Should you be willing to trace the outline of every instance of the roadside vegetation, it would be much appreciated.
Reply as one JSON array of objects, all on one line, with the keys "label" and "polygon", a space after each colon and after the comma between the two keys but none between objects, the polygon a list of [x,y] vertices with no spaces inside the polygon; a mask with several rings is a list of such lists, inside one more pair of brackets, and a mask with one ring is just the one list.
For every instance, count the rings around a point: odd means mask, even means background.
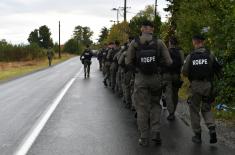
[{"label": "roadside vegetation", "polygon": [[[192,44],[191,37],[196,34],[201,33],[207,38],[206,43],[207,48],[211,50],[215,55],[220,63],[223,67],[223,72],[221,76],[215,80],[214,85],[217,95],[214,105],[214,109],[219,104],[226,105],[228,109],[215,110],[216,118],[229,119],[235,119],[234,115],[235,101],[235,37],[235,0],[226,1],[228,0],[193,0],[189,2],[188,0],[166,0],[170,3],[165,9],[169,14],[168,20],[165,22],[161,22],[159,15],[154,16],[154,6],[146,6],[146,9],[139,12],[127,23],[123,22],[118,24],[114,24],[109,30],[106,27],[102,28],[101,33],[97,47],[101,47],[105,43],[116,40],[120,40],[123,44],[127,40],[128,36],[136,37],[139,35],[140,25],[141,22],[146,19],[151,20],[155,23],[155,31],[154,35],[164,40],[167,45],[171,36],[177,37],[179,41],[179,45],[182,49],[186,57],[193,49]],[[189,81],[183,77],[184,83],[179,93],[180,100],[186,101],[189,94]]]},{"label": "roadside vegetation", "polygon": [[10,43],[9,43],[5,40],[4,39],[0,40],[0,81],[4,81],[7,80],[27,74],[32,72],[35,71],[46,68],[48,66],[47,53],[47,52],[50,47],[53,54],[53,58],[52,65],[57,64],[66,60],[76,55],[64,51],[62,52],[62,56],[60,59],[58,56],[59,47],[63,51],[63,48],[58,46],[58,44],[53,42],[51,35],[50,29],[45,25],[40,27],[39,28],[32,31],[29,35],[28,40],[29,44],[25,45],[26,44],[14,45]]}]

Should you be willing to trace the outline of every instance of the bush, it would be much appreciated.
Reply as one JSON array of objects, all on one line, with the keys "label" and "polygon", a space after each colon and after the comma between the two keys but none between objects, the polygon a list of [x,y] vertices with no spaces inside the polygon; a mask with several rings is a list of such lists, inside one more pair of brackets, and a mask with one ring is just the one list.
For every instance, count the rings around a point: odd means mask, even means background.
[{"label": "bush", "polygon": [[46,54],[43,50],[43,49],[38,46],[37,44],[25,45],[13,45],[8,43],[4,40],[0,41],[0,61],[18,61],[31,60],[41,58],[46,56]]},{"label": "bush", "polygon": [[233,107],[235,106],[235,73],[235,61],[231,61],[233,62],[226,64],[226,65],[223,70],[224,71],[224,75],[222,79],[223,80],[218,80],[216,83],[216,89],[218,93],[219,94],[217,98],[216,97],[217,102],[221,103],[228,104]]},{"label": "bush", "polygon": [[83,48],[83,47],[79,44],[78,43],[75,39],[71,39],[69,40],[65,43],[63,51],[66,52],[73,54],[80,54]]}]

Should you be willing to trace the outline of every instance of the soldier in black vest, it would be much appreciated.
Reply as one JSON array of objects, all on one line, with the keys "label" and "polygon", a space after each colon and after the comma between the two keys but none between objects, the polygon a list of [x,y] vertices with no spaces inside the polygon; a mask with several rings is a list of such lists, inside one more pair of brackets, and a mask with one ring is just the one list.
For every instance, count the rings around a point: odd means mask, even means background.
[{"label": "soldier in black vest", "polygon": [[90,75],[90,71],[91,59],[93,55],[91,50],[88,44],[87,46],[83,53],[81,54],[80,59],[82,63],[84,66],[84,77],[86,78],[88,77],[89,79]]},{"label": "soldier in black vest", "polygon": [[200,111],[202,115],[207,126],[209,130],[210,138],[210,143],[215,143],[217,142],[215,121],[213,115],[211,111],[211,104],[210,100],[212,91],[212,82],[214,73],[217,72],[215,67],[218,63],[215,57],[209,50],[205,48],[204,43],[205,38],[201,35],[197,35],[193,37],[192,41],[195,48],[187,58],[183,67],[183,73],[190,81],[191,92],[192,96],[189,103],[191,122],[192,128],[195,134],[192,138],[193,143],[201,143]]},{"label": "soldier in black vest", "polygon": [[163,83],[165,91],[165,99],[169,115],[167,118],[170,122],[171,121],[175,119],[175,112],[178,102],[178,93],[180,86],[181,88],[182,82],[180,76],[181,72],[181,69],[184,62],[184,56],[182,52],[177,46],[178,43],[176,38],[175,37],[171,37],[169,41],[169,49],[170,55],[173,61],[172,65],[168,66],[163,68]]},{"label": "soldier in black vest", "polygon": [[[161,144],[160,131],[160,123],[161,107],[160,103],[161,89],[161,76],[159,72],[160,65],[169,65],[173,63],[167,48],[162,40],[154,38],[153,35],[154,30],[152,22],[148,21],[143,21],[141,28],[142,35],[131,42],[127,52],[125,62],[128,68],[132,69],[136,72],[135,77],[134,92],[133,97],[137,114],[137,120],[138,128],[140,132],[139,143],[142,146],[149,146],[149,135],[151,131],[151,140],[157,144]],[[148,123],[150,119],[150,124]]]}]

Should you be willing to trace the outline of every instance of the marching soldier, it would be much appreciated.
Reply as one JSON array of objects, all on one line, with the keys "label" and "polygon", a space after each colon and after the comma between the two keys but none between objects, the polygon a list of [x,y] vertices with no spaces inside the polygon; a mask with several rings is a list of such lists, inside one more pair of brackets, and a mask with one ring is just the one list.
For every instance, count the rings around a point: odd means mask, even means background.
[{"label": "marching soldier", "polygon": [[210,143],[216,143],[217,141],[215,121],[213,115],[211,111],[211,103],[212,85],[213,78],[214,74],[218,71],[216,67],[218,63],[215,57],[209,50],[205,48],[204,43],[205,38],[201,35],[197,35],[192,38],[192,42],[195,49],[191,53],[186,59],[185,63],[183,67],[183,74],[190,80],[191,94],[192,94],[189,105],[190,111],[191,123],[193,131],[195,135],[191,138],[194,143],[202,143],[201,137],[200,114],[200,111],[206,124],[209,130],[210,139]]},{"label": "marching soldier", "polygon": [[[140,37],[137,38],[131,42],[127,52],[126,61],[126,65],[131,69],[135,70],[135,75],[134,92],[133,96],[137,113],[137,120],[138,128],[140,132],[139,143],[142,146],[149,146],[149,132],[151,131],[152,134],[151,139],[157,144],[161,144],[160,129],[160,123],[161,107],[160,103],[161,91],[161,84],[160,65],[169,65],[173,63],[167,48],[162,40],[153,38],[153,34],[154,30],[153,23],[149,21],[142,22],[141,31],[142,33]],[[150,124],[148,123],[150,119]]]}]

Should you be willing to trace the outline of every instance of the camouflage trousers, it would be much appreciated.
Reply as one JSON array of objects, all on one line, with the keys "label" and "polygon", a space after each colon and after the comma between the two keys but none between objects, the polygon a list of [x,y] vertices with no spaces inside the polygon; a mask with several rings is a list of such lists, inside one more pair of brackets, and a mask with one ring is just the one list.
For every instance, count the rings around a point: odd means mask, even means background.
[{"label": "camouflage trousers", "polygon": [[[157,74],[151,75],[145,75],[141,73],[137,73],[135,76],[134,92],[133,97],[137,114],[137,120],[138,128],[140,132],[141,138],[148,138],[150,130],[153,132],[160,132],[160,125],[161,107],[160,103],[161,91],[161,76]],[[149,125],[149,121],[150,119],[150,123]]]},{"label": "camouflage trousers", "polygon": [[123,67],[122,69],[119,65],[118,70],[116,74],[116,88],[115,89],[119,95],[120,96],[124,95],[123,94],[122,81],[124,80],[121,80],[125,77],[123,76],[124,72]]},{"label": "camouflage trousers", "polygon": [[179,86],[176,84],[179,83],[181,79],[180,80],[180,75],[178,74],[171,74],[165,73],[167,74],[163,74],[163,78],[164,94],[166,103],[169,114],[174,114],[177,107],[178,101],[178,96]]},{"label": "camouflage trousers", "polygon": [[191,91],[192,95],[189,103],[191,122],[192,128],[195,133],[197,133],[201,132],[201,128],[200,123],[201,120],[200,113],[201,112],[203,118],[208,128],[210,127],[214,127],[215,125],[215,121],[213,115],[211,111],[211,103],[207,102],[209,101],[207,100],[211,92],[211,88],[212,86],[210,82],[202,81],[192,81],[191,86]]},{"label": "camouflage trousers", "polygon": [[123,75],[122,81],[123,95],[123,101],[125,102],[127,106],[131,106],[132,102],[131,95],[132,95],[131,90],[131,81],[132,75],[133,73],[129,71],[128,72],[124,72]]}]

